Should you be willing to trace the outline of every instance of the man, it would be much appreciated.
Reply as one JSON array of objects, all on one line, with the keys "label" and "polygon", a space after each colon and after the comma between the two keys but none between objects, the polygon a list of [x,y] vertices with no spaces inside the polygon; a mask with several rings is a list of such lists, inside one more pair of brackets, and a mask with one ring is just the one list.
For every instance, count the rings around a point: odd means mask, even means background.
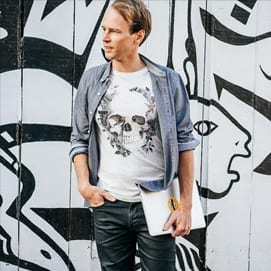
[{"label": "man", "polygon": [[[95,237],[102,270],[110,271],[114,270],[123,271],[134,270],[135,253],[137,244],[143,271],[175,270],[175,237],[189,234],[191,225],[191,216],[193,173],[193,150],[198,143],[191,133],[193,128],[190,118],[188,99],[180,76],[174,71],[156,64],[139,54],[138,50],[151,31],[151,15],[141,0],[115,0],[105,14],[102,24],[103,36],[102,40],[105,56],[111,62],[92,68],[85,72],[81,80],[74,106],[74,118],[71,142],[71,155],[77,176],[79,192],[85,199],[88,206],[92,207],[94,214]],[[175,177],[179,177],[181,198],[178,209],[174,211],[165,226],[165,231],[172,225],[175,229],[171,235],[150,236],[146,223],[142,207],[138,185],[153,191],[159,191],[167,187]]]}]

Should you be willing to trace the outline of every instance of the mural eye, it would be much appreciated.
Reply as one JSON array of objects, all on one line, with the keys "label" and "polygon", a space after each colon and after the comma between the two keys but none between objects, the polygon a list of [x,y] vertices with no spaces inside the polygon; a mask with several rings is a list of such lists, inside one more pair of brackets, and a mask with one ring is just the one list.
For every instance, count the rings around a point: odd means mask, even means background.
[{"label": "mural eye", "polygon": [[200,136],[206,136],[211,134],[211,133],[219,126],[212,122],[213,121],[201,120],[203,121],[199,121],[194,124],[194,128]]}]

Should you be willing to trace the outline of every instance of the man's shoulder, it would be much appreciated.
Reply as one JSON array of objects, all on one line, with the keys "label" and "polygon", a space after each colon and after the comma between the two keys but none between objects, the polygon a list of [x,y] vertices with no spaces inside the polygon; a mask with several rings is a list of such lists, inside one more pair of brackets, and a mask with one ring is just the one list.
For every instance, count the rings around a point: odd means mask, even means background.
[{"label": "man's shoulder", "polygon": [[108,63],[104,63],[102,64],[88,68],[83,74],[83,77],[88,78],[92,77],[98,79],[97,75],[98,75],[102,76],[105,71],[108,67],[109,64]]},{"label": "man's shoulder", "polygon": [[146,56],[142,56],[145,62],[146,64],[147,62],[148,67],[154,67],[156,71],[159,71],[167,76],[171,76],[175,77],[176,76],[180,76],[179,73],[178,73],[173,69],[169,67],[165,66],[153,61],[154,60],[149,60],[151,59],[144,57]]},{"label": "man's shoulder", "polygon": [[158,67],[167,74],[169,74],[173,76],[180,76],[180,75],[177,71],[170,67],[167,67],[167,66],[155,63],[153,63],[157,65],[157,67]]}]

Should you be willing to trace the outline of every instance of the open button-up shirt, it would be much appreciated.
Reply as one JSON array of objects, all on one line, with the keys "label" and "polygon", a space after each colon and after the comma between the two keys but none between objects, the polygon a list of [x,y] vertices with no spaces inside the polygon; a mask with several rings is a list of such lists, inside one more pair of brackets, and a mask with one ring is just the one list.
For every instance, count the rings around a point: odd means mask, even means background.
[{"label": "open button-up shirt", "polygon": [[[199,143],[192,133],[193,127],[190,117],[189,99],[183,82],[179,74],[173,70],[159,65],[152,62],[143,56],[139,56],[146,65],[150,73],[153,91],[156,103],[161,132],[165,166],[164,180],[157,180],[142,182],[141,185],[148,190],[153,191],[159,191],[166,188],[178,174],[179,162],[179,152],[187,150],[194,149]],[[85,72],[81,78],[77,94],[75,99],[73,124],[71,138],[71,145],[70,156],[72,160],[76,154],[83,153],[88,154],[88,161],[90,172],[90,183],[95,186],[98,181],[99,151],[95,119],[95,112],[103,96],[106,92],[109,86],[109,79],[112,66],[110,62],[99,66],[91,68]]]}]

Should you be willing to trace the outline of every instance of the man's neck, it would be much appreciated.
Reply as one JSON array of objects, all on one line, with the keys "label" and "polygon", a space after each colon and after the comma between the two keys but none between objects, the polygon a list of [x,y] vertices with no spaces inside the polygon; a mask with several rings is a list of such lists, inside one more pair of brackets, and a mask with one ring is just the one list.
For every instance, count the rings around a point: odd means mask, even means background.
[{"label": "man's neck", "polygon": [[135,72],[142,69],[146,66],[144,62],[140,59],[140,58],[138,54],[135,58],[131,58],[124,60],[112,60],[112,65],[113,69],[114,69],[120,72]]}]

